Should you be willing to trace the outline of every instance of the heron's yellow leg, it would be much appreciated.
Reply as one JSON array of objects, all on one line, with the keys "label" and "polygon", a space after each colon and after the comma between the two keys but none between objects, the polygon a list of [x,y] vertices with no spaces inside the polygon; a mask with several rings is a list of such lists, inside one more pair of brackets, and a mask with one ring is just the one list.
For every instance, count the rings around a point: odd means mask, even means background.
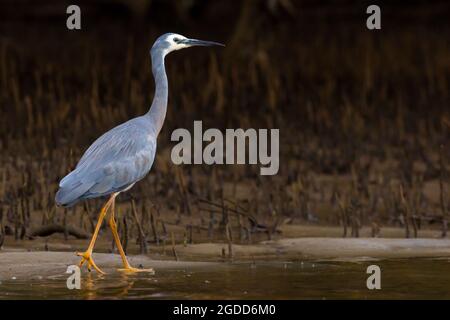
[{"label": "heron's yellow leg", "polygon": [[123,264],[123,268],[118,270],[121,271],[134,273],[132,272],[147,272],[154,273],[154,270],[152,268],[148,269],[141,269],[135,268],[130,265],[128,261],[125,253],[121,244],[121,243],[117,229],[117,227],[114,216],[115,212],[115,201],[114,199],[111,205],[111,214],[109,222],[110,228],[111,228],[114,239],[122,260]]},{"label": "heron's yellow leg", "polygon": [[97,224],[93,235],[87,250],[83,253],[77,252],[76,254],[81,257],[82,257],[78,267],[81,267],[86,261],[88,270],[90,271],[92,266],[98,273],[105,274],[95,263],[92,257],[93,250],[103,219],[104,219],[109,208],[114,201],[116,195],[113,194],[107,202],[102,208],[100,212]]}]

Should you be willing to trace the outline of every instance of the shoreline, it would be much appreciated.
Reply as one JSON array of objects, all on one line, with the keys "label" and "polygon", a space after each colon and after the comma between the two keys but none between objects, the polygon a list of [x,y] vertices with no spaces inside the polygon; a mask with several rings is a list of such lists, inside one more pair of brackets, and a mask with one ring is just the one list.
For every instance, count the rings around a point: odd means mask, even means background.
[{"label": "shoreline", "polygon": [[[348,238],[309,237],[305,238],[291,238],[267,241],[247,245],[237,244],[232,245],[232,262],[259,261],[315,260],[328,261],[363,261],[381,259],[425,258],[450,258],[450,239],[432,239],[426,238],[404,239],[382,238]],[[48,276],[65,273],[69,265],[77,264],[80,258],[72,252],[66,251],[35,251],[17,248],[6,247],[0,253],[0,280],[13,277],[32,278],[36,276]],[[208,267],[219,267],[223,261],[228,261],[228,243],[200,243],[199,244],[177,245],[175,248],[180,259],[176,261],[171,255],[162,255],[154,252],[150,255],[128,255],[130,263],[136,267],[151,268],[155,269],[157,275],[158,270],[175,269],[184,269]],[[97,265],[107,273],[116,272],[115,269],[121,267],[121,260],[119,254],[109,253],[94,253],[93,257]],[[222,253],[226,251],[226,257],[221,257]],[[84,266],[81,272],[87,272]]]}]

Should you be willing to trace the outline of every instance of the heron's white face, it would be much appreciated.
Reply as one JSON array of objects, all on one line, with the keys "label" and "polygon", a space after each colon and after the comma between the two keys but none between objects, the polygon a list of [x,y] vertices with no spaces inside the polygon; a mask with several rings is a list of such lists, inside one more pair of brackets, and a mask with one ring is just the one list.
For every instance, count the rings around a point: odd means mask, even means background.
[{"label": "heron's white face", "polygon": [[166,46],[165,46],[164,50],[165,54],[182,49],[190,47],[187,43],[183,43],[183,41],[189,40],[186,37],[179,34],[169,34],[164,40]]},{"label": "heron's white face", "polygon": [[169,52],[178,50],[189,47],[189,45],[185,43],[182,42],[186,40],[189,39],[179,34],[172,34],[167,37],[166,41],[170,44],[169,49],[168,47]]}]

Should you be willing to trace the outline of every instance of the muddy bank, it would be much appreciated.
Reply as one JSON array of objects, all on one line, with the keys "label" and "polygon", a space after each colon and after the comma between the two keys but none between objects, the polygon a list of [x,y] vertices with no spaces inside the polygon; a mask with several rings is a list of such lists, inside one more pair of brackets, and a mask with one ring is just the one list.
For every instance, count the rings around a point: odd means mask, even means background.
[{"label": "muddy bank", "polygon": [[[254,259],[279,257],[279,259],[337,259],[360,258],[400,258],[423,257],[445,257],[450,256],[450,239],[398,239],[376,238],[318,238],[311,238],[282,239],[273,241],[264,241],[255,245],[233,245],[232,250],[234,259]],[[177,248],[181,255],[188,255],[199,259],[213,256],[217,256],[224,251],[228,254],[228,244],[212,243],[197,244],[184,246]]]}]

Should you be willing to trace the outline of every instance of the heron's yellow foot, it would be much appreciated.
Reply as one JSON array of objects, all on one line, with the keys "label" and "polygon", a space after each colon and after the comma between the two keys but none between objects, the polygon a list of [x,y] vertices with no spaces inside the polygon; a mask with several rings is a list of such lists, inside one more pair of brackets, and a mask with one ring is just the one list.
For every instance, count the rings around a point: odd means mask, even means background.
[{"label": "heron's yellow foot", "polygon": [[95,263],[92,257],[92,252],[88,250],[89,251],[87,251],[83,253],[77,252],[76,255],[82,257],[80,262],[79,265],[80,269],[84,263],[85,263],[86,261],[88,270],[90,273],[92,267],[98,272],[101,274],[105,274]]},{"label": "heron's yellow foot", "polygon": [[126,267],[119,269],[118,270],[118,271],[128,273],[140,273],[145,272],[153,274],[155,274],[155,272],[153,268],[145,269],[135,268],[130,266],[126,266]]}]

